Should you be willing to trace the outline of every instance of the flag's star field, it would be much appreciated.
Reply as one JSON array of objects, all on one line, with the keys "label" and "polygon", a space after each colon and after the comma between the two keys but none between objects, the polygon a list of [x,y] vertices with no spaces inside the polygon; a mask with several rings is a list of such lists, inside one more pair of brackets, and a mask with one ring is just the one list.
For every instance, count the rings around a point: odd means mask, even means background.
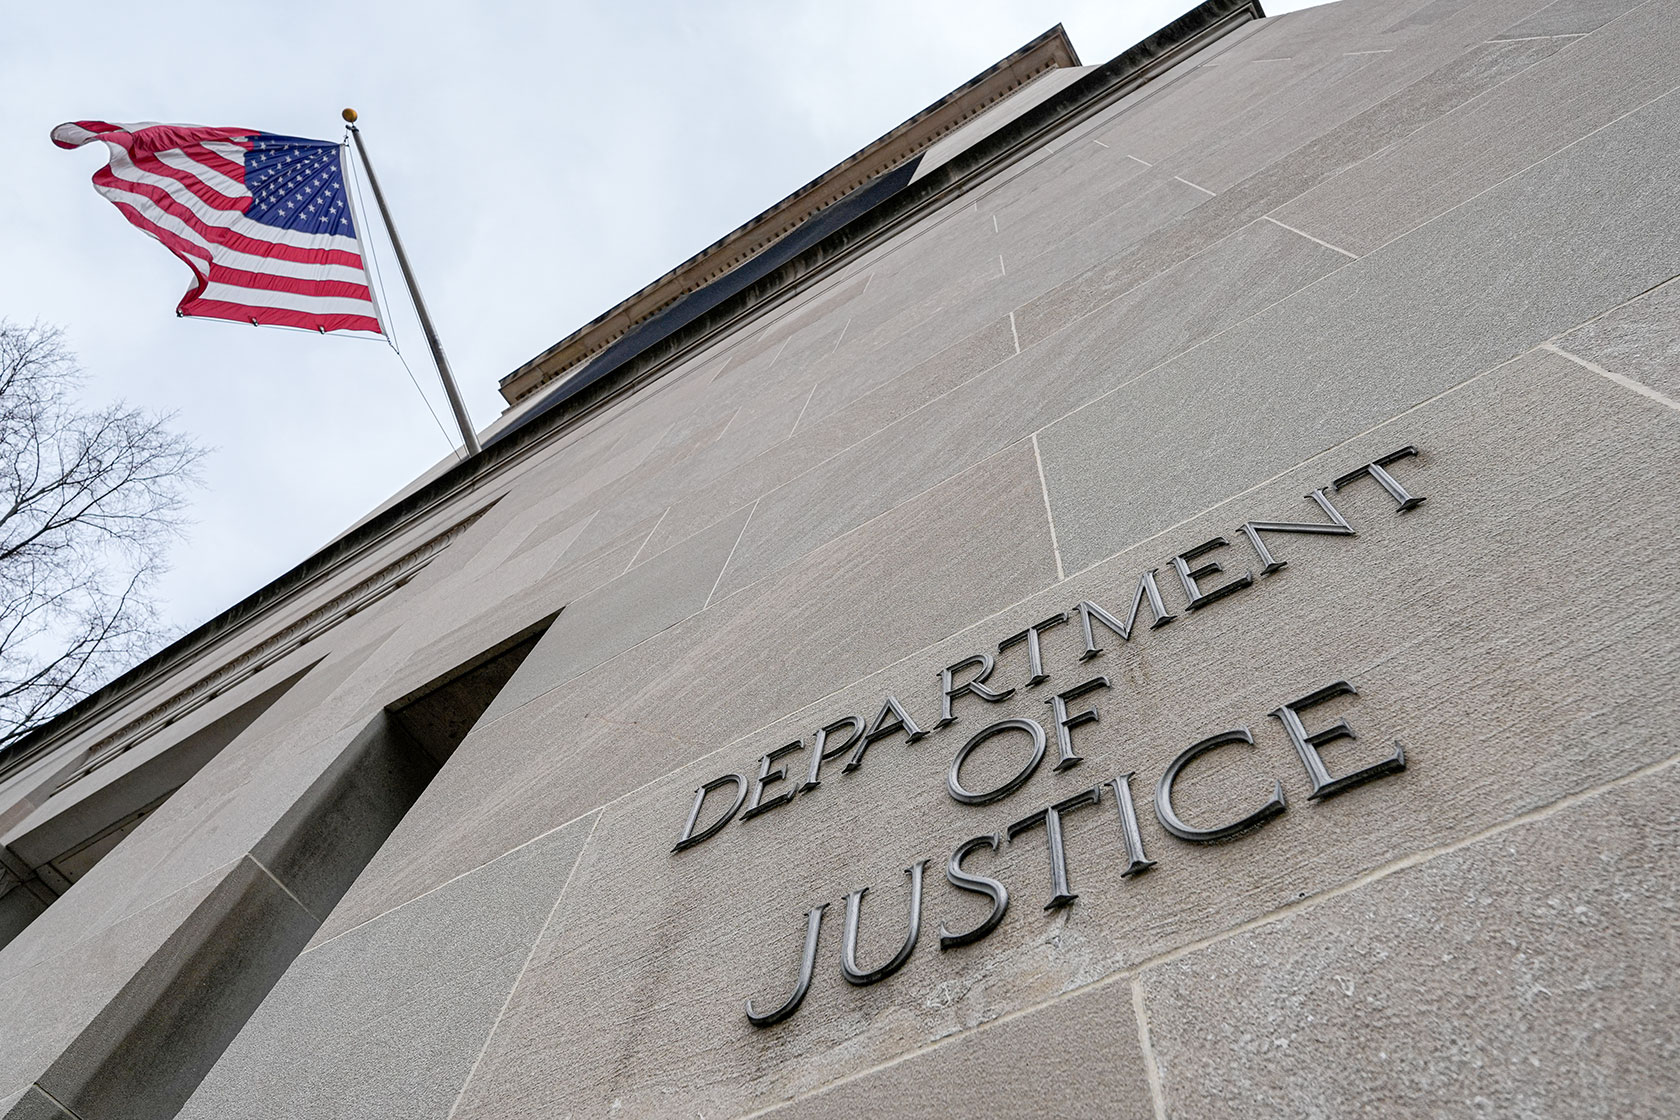
[{"label": "flag's star field", "polygon": [[302,233],[356,236],[349,209],[342,203],[345,196],[338,144],[276,135],[256,135],[245,157],[245,184],[253,197],[245,217],[270,225]]}]

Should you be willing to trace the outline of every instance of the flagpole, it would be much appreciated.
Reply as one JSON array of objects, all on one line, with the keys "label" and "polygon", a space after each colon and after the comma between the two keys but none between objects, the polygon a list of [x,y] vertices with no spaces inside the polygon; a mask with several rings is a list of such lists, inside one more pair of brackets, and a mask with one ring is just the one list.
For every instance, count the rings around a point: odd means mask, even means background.
[{"label": "flagpole", "polygon": [[367,172],[371,189],[390,238],[401,272],[406,283],[468,453],[475,456],[482,450],[452,374],[449,363],[416,282],[402,243],[392,220],[375,172],[367,156],[360,133],[355,124],[357,117],[355,110],[346,108],[342,115],[354,140],[363,165]]}]

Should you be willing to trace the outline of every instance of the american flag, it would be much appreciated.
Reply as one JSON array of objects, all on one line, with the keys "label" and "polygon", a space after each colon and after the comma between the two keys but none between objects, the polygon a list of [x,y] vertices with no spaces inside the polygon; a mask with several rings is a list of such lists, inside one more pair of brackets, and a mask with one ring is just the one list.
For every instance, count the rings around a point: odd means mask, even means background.
[{"label": "american flag", "polygon": [[133,124],[82,121],[59,125],[52,133],[54,144],[69,149],[100,139],[111,152],[109,163],[92,176],[96,190],[114,204],[132,224],[149,233],[194,270],[194,283],[176,308],[179,315],[317,330],[382,334],[346,192],[340,144],[242,129],[149,123]]}]

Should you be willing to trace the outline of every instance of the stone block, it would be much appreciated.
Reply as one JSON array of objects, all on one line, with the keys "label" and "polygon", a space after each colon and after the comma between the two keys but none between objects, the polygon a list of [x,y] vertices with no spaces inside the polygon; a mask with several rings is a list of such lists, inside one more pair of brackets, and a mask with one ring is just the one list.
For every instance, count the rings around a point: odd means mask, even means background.
[{"label": "stone block", "polygon": [[[1185,511],[1220,501],[1621,303],[1671,277],[1680,267],[1680,201],[1650,193],[1646,184],[1680,175],[1680,97],[1670,97],[1630,115],[1389,246],[1350,265],[1045,430],[1038,436],[1066,568],[1076,570],[1183,519]],[[1117,440],[1119,431],[1147,433],[1147,439]]]},{"label": "stone block", "polygon": [[[1467,6],[1459,0],[1353,0],[1347,1],[1308,6],[1263,19],[1254,35],[1221,51],[1227,40],[1221,39],[1208,49],[1219,62],[1292,55],[1340,48],[1373,36],[1391,34],[1404,28],[1435,24],[1462,11]],[[1518,0],[1529,7],[1547,0]]]},{"label": "stone block", "polygon": [[[965,469],[979,457],[995,453],[1080,403],[1273,303],[1346,262],[1346,258],[1267,222],[1248,228],[1207,253],[1138,290],[1051,342],[992,367],[762,497],[718,586],[724,595],[782,568],[806,552]],[[869,397],[856,407],[867,410]]]},{"label": "stone block", "polygon": [[936,1046],[770,1111],[769,1120],[841,1120],[881,1113],[910,1120],[942,1120],[951,1116],[988,1120],[1020,1116],[1024,1107],[1042,1116],[1154,1120],[1153,1108],[1128,982],[1102,985],[1026,1013],[958,1034]]},{"label": "stone block", "polygon": [[557,902],[594,818],[588,818],[542,837],[399,908],[317,938],[295,962],[181,1112],[181,1118],[334,1118],[401,1117],[405,1120],[445,1120],[541,928]]},{"label": "stone block", "polygon": [[399,639],[391,644],[393,655],[376,668],[392,678],[376,682],[377,702],[388,702],[468,661],[502,640],[555,613],[568,603],[621,575],[637,555],[657,518],[647,519],[629,531],[591,542],[583,536],[596,519],[584,512],[584,523],[566,531],[572,546],[551,548],[538,543],[494,564],[494,579],[475,564],[426,590],[423,601],[413,603],[404,616]]},{"label": "stone block", "polygon": [[[1383,29],[1389,33],[1402,33],[1424,28],[1433,28],[1464,7],[1460,0],[1426,0],[1426,2],[1409,4],[1410,11],[1394,13],[1398,17]],[[1367,9],[1373,5],[1366,4]]]},{"label": "stone block", "polygon": [[1643,0],[1557,0],[1538,9],[1531,15],[1499,33],[1498,39],[1513,39],[1582,35],[1587,34],[1640,5]]},{"label": "stone block", "polygon": [[630,542],[575,565],[559,565],[549,571],[512,562],[497,581],[486,580],[445,586],[406,623],[397,644],[408,654],[405,661],[391,669],[378,694],[384,698],[399,698],[476,657],[504,640],[559,612],[566,604],[624,573],[635,555],[640,542]]},{"label": "stone block", "polygon": [[[1251,105],[1233,106],[1230,119],[1205,137],[1176,151],[1159,165],[1214,193],[1224,191],[1272,162],[1280,152],[1288,152],[1350,118],[1389,92],[1394,69],[1403,64],[1378,53],[1337,54],[1297,74],[1293,80],[1276,82],[1268,96]],[[1276,68],[1279,63],[1249,63],[1250,67]]]},{"label": "stone block", "polygon": [[482,718],[490,721],[705,607],[752,511],[743,510],[725,518],[687,540],[648,559],[613,580],[569,603]]},{"label": "stone block", "polygon": [[[1219,130],[1229,118],[1233,106],[1249,106],[1322,63],[1321,59],[1284,54],[1241,60],[1220,58],[1220,65],[1190,65],[1170,83],[1154,89],[1146,89],[1118,116],[1114,125],[1104,133],[1103,140],[1124,152],[1154,164],[1163,162],[1182,149],[1196,145],[1210,133]],[[1262,51],[1272,28],[1262,26],[1246,43],[1256,51]]]},{"label": "stone block", "polygon": [[11,852],[32,867],[38,867],[176,790],[297,681],[295,674],[258,674],[178,719],[64,789],[50,794],[32,814],[5,834],[4,843]]},{"label": "stone block", "polygon": [[[63,946],[80,940],[90,931],[103,931],[206,879],[248,852],[285,810],[285,798],[299,796],[350,737],[338,742],[318,744],[315,750],[285,755],[292,766],[286,784],[252,785],[252,772],[239,773],[235,759],[244,757],[239,743],[233,744],[147,818],[9,946],[28,962],[59,953]],[[281,769],[276,759],[263,769],[269,774]],[[198,811],[207,803],[216,807],[209,812]]]},{"label": "stone block", "polygon": [[896,291],[901,298],[905,290],[928,284],[948,284],[959,278],[988,272],[992,251],[990,219],[976,212],[972,198],[954,199],[919,217],[904,235],[874,250],[866,259],[870,269],[869,287],[849,310],[860,317],[867,308],[893,308],[895,300],[883,294]]},{"label": "stone block", "polygon": [[612,483],[645,462],[661,445],[674,418],[661,418],[665,422],[649,424],[646,417],[636,415],[636,410],[626,409],[606,415],[588,425],[571,440],[575,453],[550,457],[539,469],[553,484],[550,491],[556,500],[577,500]]},{"label": "stone block", "polygon": [[1680,952],[1673,928],[1680,870],[1680,773],[1670,767],[1302,909],[1144,971],[1142,981],[1168,1114],[1203,1117],[1397,1115],[1584,1116],[1661,1117],[1680,1113],[1680,1008],[1670,991]]},{"label": "stone block", "polygon": [[[1017,443],[851,531],[837,536],[777,574],[733,594],[753,596],[748,605],[723,617],[717,625],[672,645],[657,671],[612,694],[603,707],[606,718],[662,725],[687,741],[717,745],[764,724],[769,714],[801,706],[832,688],[953,632],[978,613],[988,613],[1056,580],[1055,565],[1043,499],[1030,446]],[[788,674],[788,665],[813,665],[813,673]],[[921,553],[921,541],[939,541],[937,549]],[[733,595],[713,601],[713,608],[731,602]],[[535,710],[521,718],[542,718]],[[763,640],[773,630],[777,641]]]},{"label": "stone block", "polygon": [[750,593],[703,611],[496,722],[510,727],[491,733],[487,724],[468,736],[321,927],[324,939],[401,905],[586,813],[658,772],[709,747],[680,739],[655,722],[611,719],[599,711],[616,689],[633,687],[662,672],[674,648],[709,633],[749,601]]},{"label": "stone block", "polygon": [[657,468],[639,468],[607,486],[584,495],[568,505],[559,517],[582,519],[582,524],[577,534],[559,548],[536,546],[552,573],[589,564],[606,555],[628,547],[633,551],[657,522],[662,510],[645,508],[653,504],[648,495],[634,491],[626,501],[626,492],[635,490],[633,480],[641,477],[643,471]]},{"label": "stone block", "polygon": [[1418,62],[1424,74],[1406,88],[1284,156],[1129,249],[1038,296],[1016,310],[1015,317],[1023,345],[1031,344],[1253,221],[1527,67],[1556,49],[1558,44],[1502,42],[1453,54],[1430,70],[1428,63]]},{"label": "stone block", "polygon": [[1015,353],[1013,333],[1006,317],[904,371],[900,359],[871,351],[865,356],[829,368],[808,395],[804,414],[788,438],[703,486],[687,490],[649,535],[644,553],[657,553],[810,470],[957,385]]},{"label": "stone block", "polygon": [[1291,12],[1265,22],[1272,29],[1269,40],[1255,45],[1241,44],[1231,53],[1246,56],[1258,53],[1289,54],[1313,51],[1336,52],[1375,47],[1427,46],[1433,43],[1465,45],[1481,40],[1546,4],[1549,0],[1485,0],[1471,5],[1459,0],[1406,0],[1402,3],[1385,3],[1380,0],[1357,0],[1353,3],[1337,2]]},{"label": "stone block", "polygon": [[1673,400],[1680,400],[1680,313],[1680,285],[1669,283],[1618,307],[1563,336],[1557,343],[1561,348],[1614,373],[1627,376]]},{"label": "stone block", "polygon": [[1680,46],[1680,23],[1663,4],[1646,4],[1577,41],[1465,106],[1278,209],[1277,219],[1361,255],[1458,207],[1535,164],[1577,143],[1596,147],[1601,158],[1615,157],[1594,143],[1605,132],[1620,129],[1622,117],[1666,93],[1674,85],[1672,60]]},{"label": "stone block", "polygon": [[630,479],[654,501],[663,498],[665,505],[745,464],[790,437],[800,419],[817,376],[810,365],[786,356],[761,378],[743,382],[737,390],[743,398],[732,410],[726,427],[711,444],[684,458],[666,465],[659,474]]},{"label": "stone block", "polygon": [[[263,841],[286,812],[344,753],[379,708],[366,706],[367,695],[385,682],[389,668],[362,676],[386,645],[382,637],[365,650],[330,655],[157,809],[0,954],[0,970],[34,964],[202,882],[215,882],[231,865]],[[348,713],[355,721],[317,740],[300,739],[312,726],[329,725]]]},{"label": "stone block", "polygon": [[[1126,249],[1158,229],[1206,203],[1211,192],[1169,175],[1148,172],[1134,179],[1128,167],[1127,190],[1117,190],[1109,197],[1068,198],[1040,213],[999,215],[998,253],[1004,258],[1005,286],[1016,304],[1029,300],[1063,280]],[[1023,174],[1024,188],[1044,184],[1044,194],[1052,194],[1058,168],[1053,158]]]},{"label": "stone block", "polygon": [[36,1086],[31,1086],[28,1090],[0,1101],[0,1114],[8,1120],[77,1120]]},{"label": "stone block", "polygon": [[1005,227],[1043,218],[1050,212],[1078,207],[1096,210],[1113,210],[1137,193],[1137,178],[1145,173],[1146,164],[1128,156],[1101,135],[1131,98],[1123,98],[1119,104],[1105,108],[1029,155],[997,171],[971,191],[979,216],[996,215],[999,237]]},{"label": "stone block", "polygon": [[922,405],[1017,352],[1008,317],[1002,317],[921,362],[906,366],[898,356],[876,349],[848,358],[843,366],[837,365],[814,386],[795,438],[804,432],[804,439],[836,452],[857,443],[873,431]]},{"label": "stone block", "polygon": [[1009,415],[1024,429],[1043,428],[1168,361],[1241,327],[1247,320],[1351,263],[1348,257],[1271,222],[1256,221],[1127,292],[1092,313],[1024,349],[1021,357],[957,390],[962,404],[986,416]]},{"label": "stone block", "polygon": [[520,524],[517,528],[517,544],[507,550],[507,555],[500,558],[494,567],[499,571],[511,559],[534,549],[541,549],[550,559],[551,564],[558,563],[593,520],[593,511],[586,513],[569,507],[534,525]]},{"label": "stone block", "polygon": [[999,267],[997,237],[989,216],[980,214],[966,198],[921,221],[914,235],[853,267],[870,266],[870,290],[859,302],[853,322],[832,360],[839,361],[874,352],[902,371],[957,343],[1006,313],[1010,304],[1005,270]]}]

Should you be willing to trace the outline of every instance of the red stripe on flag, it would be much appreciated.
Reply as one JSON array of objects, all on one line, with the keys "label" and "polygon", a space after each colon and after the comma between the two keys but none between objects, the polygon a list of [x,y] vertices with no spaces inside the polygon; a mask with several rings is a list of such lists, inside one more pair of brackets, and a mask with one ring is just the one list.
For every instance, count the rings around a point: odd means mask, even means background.
[{"label": "red stripe on flag", "polygon": [[244,167],[242,163],[233,161],[201,144],[195,144],[182,149],[188,156],[210,168],[221,173],[243,185]]},{"label": "red stripe on flag", "polygon": [[209,281],[243,288],[284,292],[308,296],[356,299],[371,302],[372,297],[367,285],[338,280],[301,278],[270,273],[256,273],[228,267],[212,261]]},{"label": "red stripe on flag", "polygon": [[[251,137],[258,134],[260,130],[241,128],[223,128],[202,126],[162,124],[145,127],[128,133],[110,137],[100,135],[100,139],[120,144],[134,151],[145,153],[182,148],[188,145],[213,141],[234,143],[250,149]],[[124,135],[131,139],[124,144]]]},{"label": "red stripe on flag", "polygon": [[[269,241],[219,227],[212,236],[219,244],[239,252],[297,263],[312,264],[329,264],[361,269],[362,261],[359,253],[343,250],[306,248]],[[259,231],[265,228],[261,223],[249,222],[246,228]]]},{"label": "red stripe on flag", "polygon": [[276,308],[254,307],[221,301],[199,300],[188,304],[184,303],[180,309],[186,316],[214,318],[250,324],[254,320],[260,325],[286,326],[309,330],[350,330],[381,333],[375,317],[343,314],[317,314]]}]

